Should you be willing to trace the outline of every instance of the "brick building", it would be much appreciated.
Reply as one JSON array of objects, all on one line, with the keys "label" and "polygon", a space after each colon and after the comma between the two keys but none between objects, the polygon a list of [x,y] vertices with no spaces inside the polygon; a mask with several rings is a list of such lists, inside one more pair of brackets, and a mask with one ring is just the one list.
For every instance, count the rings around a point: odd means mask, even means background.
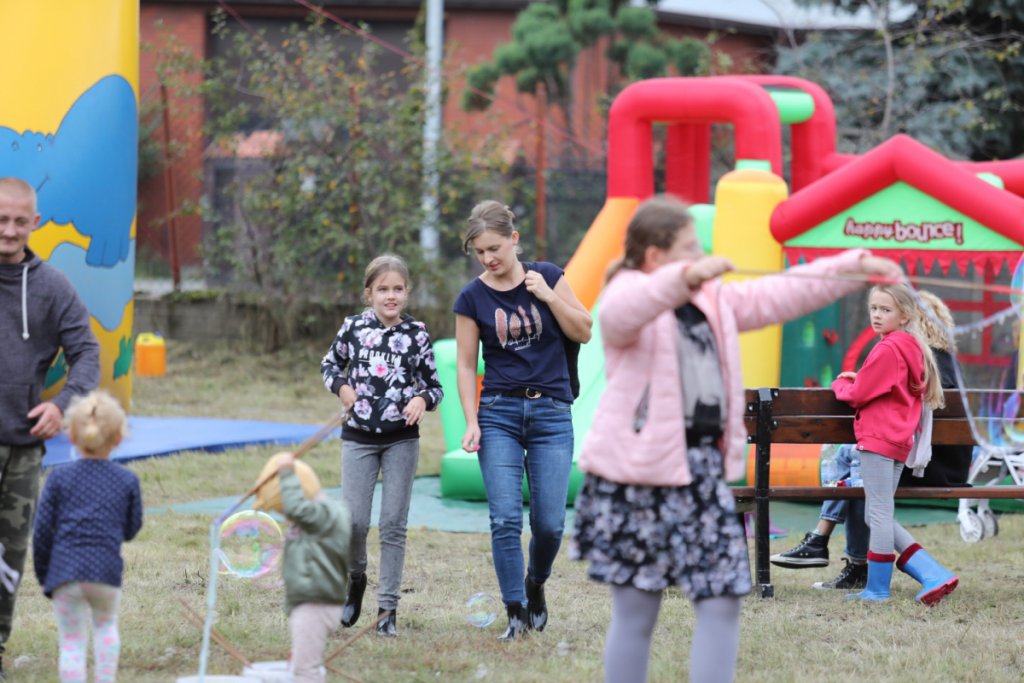
[{"label": "brick building", "polygon": [[[162,91],[156,74],[159,47],[169,37],[196,56],[206,58],[224,53],[223,40],[213,33],[211,17],[220,7],[230,19],[247,30],[262,28],[272,33],[306,17],[309,9],[297,0],[250,0],[244,3],[213,0],[141,0],[140,98],[143,106],[164,100],[168,105],[167,125],[171,140],[183,150],[168,172],[154,167],[140,182],[138,237],[140,259],[169,260],[168,214],[172,205],[198,205],[206,190],[202,176],[206,143],[202,134],[203,110],[200,102],[182,100],[176,92]],[[446,0],[444,19],[444,75],[449,94],[443,109],[443,128],[465,140],[475,135],[502,131],[509,139],[508,155],[519,155],[531,164],[536,146],[536,104],[533,97],[518,94],[510,78],[501,79],[496,100],[487,114],[463,112],[458,104],[466,68],[491,58],[495,46],[509,40],[515,15],[528,3],[521,0]],[[720,67],[736,73],[761,71],[771,63],[772,46],[777,42],[779,27],[691,13],[662,10],[658,13],[661,29],[676,36],[690,36],[711,42]],[[603,170],[604,116],[594,101],[608,86],[609,70],[602,44],[581,54],[574,73],[576,99],[571,128],[554,119],[545,138],[548,154],[555,157],[569,145],[582,165]],[[332,16],[350,23],[365,22],[375,37],[403,52],[406,48],[407,34],[416,22],[421,3],[407,0],[368,0],[361,2],[322,0],[318,3]],[[174,218],[181,264],[197,264],[203,227],[200,217],[193,212]],[[382,68],[401,64],[402,56],[384,49]],[[151,133],[154,141],[164,142],[164,121],[157,119]],[[351,41],[364,40],[352,33]],[[559,113],[548,110],[556,120]]]}]

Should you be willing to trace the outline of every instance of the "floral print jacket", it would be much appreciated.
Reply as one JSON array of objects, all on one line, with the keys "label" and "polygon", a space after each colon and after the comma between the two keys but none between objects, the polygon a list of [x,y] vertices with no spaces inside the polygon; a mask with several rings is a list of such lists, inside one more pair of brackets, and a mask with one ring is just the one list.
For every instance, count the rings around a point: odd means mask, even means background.
[{"label": "floral print jacket", "polygon": [[428,410],[435,410],[443,397],[430,337],[423,323],[406,314],[398,324],[387,329],[369,307],[361,313],[346,318],[321,363],[321,371],[325,387],[335,396],[345,383],[353,388],[357,398],[350,417],[343,431],[343,438],[358,438],[359,434],[416,438],[419,429],[407,427],[402,411],[412,398],[419,396],[424,399]]}]

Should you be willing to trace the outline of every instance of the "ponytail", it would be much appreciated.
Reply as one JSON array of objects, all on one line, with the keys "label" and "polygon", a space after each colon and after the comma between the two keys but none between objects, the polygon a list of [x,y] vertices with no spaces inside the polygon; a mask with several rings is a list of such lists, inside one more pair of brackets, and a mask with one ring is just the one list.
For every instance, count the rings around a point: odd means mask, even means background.
[{"label": "ponytail", "polygon": [[65,427],[72,433],[75,446],[85,455],[95,457],[105,457],[117,444],[126,433],[126,416],[119,403],[105,391],[98,390],[72,400],[65,417]]}]

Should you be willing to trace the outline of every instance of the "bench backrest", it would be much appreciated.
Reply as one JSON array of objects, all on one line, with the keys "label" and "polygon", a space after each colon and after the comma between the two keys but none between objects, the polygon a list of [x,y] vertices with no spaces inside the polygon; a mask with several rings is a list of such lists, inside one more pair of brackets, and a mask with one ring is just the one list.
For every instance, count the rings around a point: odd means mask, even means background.
[{"label": "bench backrest", "polygon": [[[752,440],[756,437],[759,411],[766,400],[770,402],[770,415],[773,422],[770,432],[770,440],[774,443],[854,443],[853,422],[854,410],[847,404],[837,400],[831,389],[821,388],[746,389],[746,404],[745,423]],[[962,403],[960,392],[954,389],[945,390],[945,407],[934,412],[932,445],[968,445],[976,443]],[[984,396],[985,400],[1004,399],[1014,394],[1010,391],[973,390],[967,390],[969,404],[973,405]],[[992,425],[1001,425],[1006,418],[1002,416],[990,417],[971,414],[980,434],[987,434]]]},{"label": "bench backrest", "polygon": [[[761,597],[772,597],[773,591],[770,576],[769,534],[770,524],[768,507],[771,496],[769,481],[772,443],[842,444],[854,442],[853,428],[854,412],[849,405],[836,400],[832,391],[824,388],[762,388],[747,390],[745,420],[750,442],[756,445],[753,492],[755,519],[755,575]],[[945,407],[934,413],[932,445],[970,445],[975,443],[972,424],[983,438],[1005,429],[1008,416],[1020,419],[1021,409],[1019,398],[1013,391],[966,390],[966,401],[971,406],[985,406],[994,416],[987,416],[979,409],[965,410],[959,390],[945,390]],[[810,495],[806,500],[822,500],[820,492],[832,490],[815,487],[804,487]],[[951,488],[929,498],[960,497],[960,489]]]}]

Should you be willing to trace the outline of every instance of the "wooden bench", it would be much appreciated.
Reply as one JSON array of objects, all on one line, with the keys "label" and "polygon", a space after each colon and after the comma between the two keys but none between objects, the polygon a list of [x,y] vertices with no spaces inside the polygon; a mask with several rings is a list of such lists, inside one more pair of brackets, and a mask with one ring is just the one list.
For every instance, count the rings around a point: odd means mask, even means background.
[{"label": "wooden bench", "polygon": [[[771,443],[826,444],[854,443],[852,407],[837,400],[830,389],[778,388],[747,389],[745,418],[749,442],[756,445],[754,486],[732,486],[737,503],[753,504],[755,524],[755,580],[761,597],[772,597],[774,592],[770,577],[769,544],[769,501],[816,501],[863,498],[863,488],[778,486],[769,486]],[[974,445],[975,441],[958,390],[945,390],[946,407],[934,412],[933,445]],[[1018,486],[962,487],[899,487],[894,497],[904,499],[1024,499],[1024,487]],[[981,434],[988,433],[988,422],[1005,419],[972,416]],[[992,395],[992,391],[968,390],[968,394]]]}]

